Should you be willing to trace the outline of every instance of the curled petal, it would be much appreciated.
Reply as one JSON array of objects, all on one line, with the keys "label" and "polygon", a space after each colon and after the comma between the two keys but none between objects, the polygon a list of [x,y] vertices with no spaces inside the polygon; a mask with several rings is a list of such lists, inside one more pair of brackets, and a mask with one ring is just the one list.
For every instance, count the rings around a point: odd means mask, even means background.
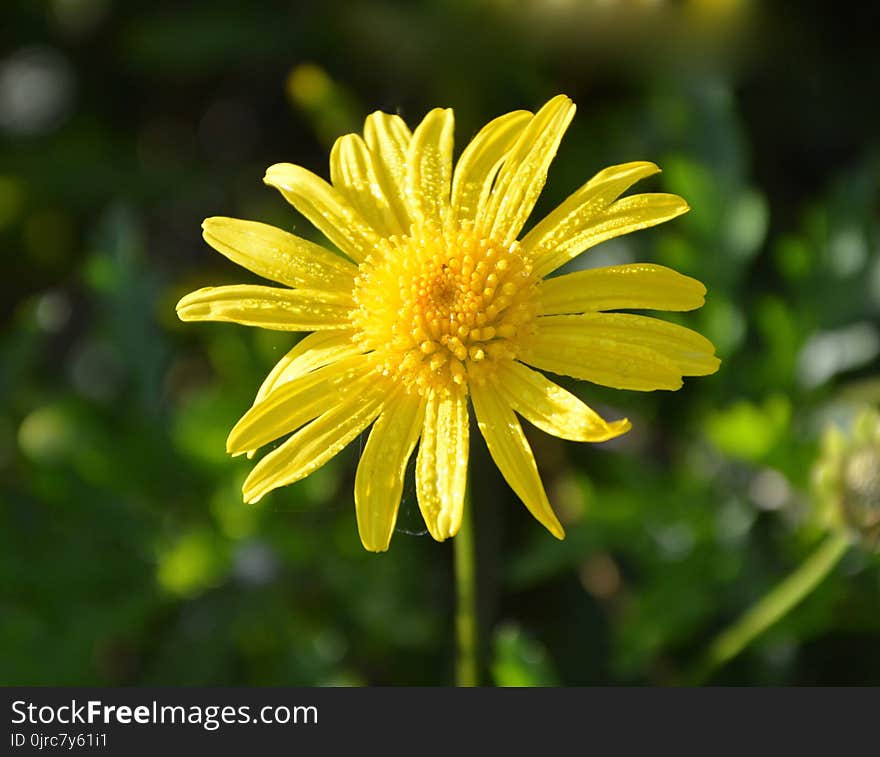
[{"label": "curled petal", "polygon": [[404,232],[404,228],[381,182],[380,175],[371,151],[361,137],[355,134],[348,134],[338,139],[331,150],[330,161],[331,180],[334,186],[370,225],[379,236],[386,237]]},{"label": "curled petal", "polygon": [[340,193],[326,182],[305,168],[292,164],[283,163],[273,165],[268,169],[264,178],[265,183],[278,189],[287,200],[344,253],[357,262],[362,262],[374,248],[379,237],[366,220],[352,207]]},{"label": "curled petal", "polygon": [[325,365],[363,353],[363,348],[354,340],[355,332],[348,330],[314,332],[305,336],[286,354],[277,362],[260,387],[254,401],[254,405],[268,395],[274,388]]},{"label": "curled petal", "polygon": [[515,111],[498,117],[483,127],[465,149],[456,165],[453,178],[451,206],[457,220],[473,222],[481,212],[485,212],[485,207],[491,192],[495,178],[509,150],[533,115],[527,111]]},{"label": "curled petal", "polygon": [[422,223],[442,224],[449,212],[450,185],[452,166],[454,119],[452,109],[436,109],[430,111],[413,133],[407,157],[406,198],[413,220]]},{"label": "curled petal", "polygon": [[325,464],[343,449],[376,418],[380,411],[385,398],[384,387],[373,382],[348,393],[342,401],[300,430],[256,465],[244,483],[243,492],[246,503],[255,503],[271,490],[293,483],[307,476]]},{"label": "curled petal", "polygon": [[408,231],[412,221],[407,209],[406,194],[407,153],[412,136],[410,130],[399,116],[376,111],[366,118],[364,130],[364,138],[374,158],[374,167],[380,184],[394,211],[403,230]]},{"label": "curled petal", "polygon": [[616,388],[649,391],[659,389],[679,389],[684,375],[707,375],[715,372],[720,364],[709,341],[695,332],[680,326],[649,317],[616,313],[588,313],[581,315],[546,316],[538,318],[534,335],[519,357],[524,362],[540,369],[581,379]]},{"label": "curled petal", "polygon": [[563,265],[587,249],[604,241],[665,222],[688,211],[689,207],[682,198],[672,194],[650,193],[629,196],[616,201],[599,214],[587,209],[583,214],[573,214],[566,222],[544,233],[540,238],[523,240],[523,251],[533,259],[533,272],[539,276],[545,276]]},{"label": "curled petal", "polygon": [[531,212],[544,185],[548,169],[555,155],[564,133],[574,115],[575,107],[568,97],[560,95],[553,98],[539,110],[523,130],[507,154],[504,163],[499,172],[484,212],[478,214],[477,225],[502,244],[509,244],[515,240]]},{"label": "curled petal", "polygon": [[208,244],[234,262],[263,277],[289,286],[310,289],[351,291],[357,270],[350,262],[318,245],[269,225],[252,221],[221,217],[210,217],[203,222],[203,237]]},{"label": "curled petal", "polygon": [[344,328],[350,325],[350,313],[353,306],[350,292],[286,289],[247,285],[233,285],[227,286],[202,288],[183,297],[177,304],[177,314],[182,321],[219,321],[284,331],[309,331]]},{"label": "curled petal", "polygon": [[652,309],[674,311],[688,311],[703,306],[706,289],[701,282],[665,267],[657,265],[640,263],[589,269],[547,279],[542,282],[540,295],[541,301],[541,312],[546,315],[579,313],[620,309]]},{"label": "curled petal", "polygon": [[234,455],[256,449],[296,429],[342,402],[348,397],[353,387],[360,388],[371,380],[372,364],[361,355],[324,366],[278,386],[250,408],[232,429],[227,440],[227,452]]},{"label": "curled petal", "polygon": [[387,550],[396,522],[408,462],[421,432],[424,416],[424,403],[418,396],[399,391],[388,402],[373,427],[357,468],[354,490],[358,528],[362,543],[367,550],[377,552]]},{"label": "curled petal", "polygon": [[467,465],[469,450],[469,438],[467,397],[463,391],[457,389],[447,392],[432,391],[428,395],[421,440],[416,464],[416,483],[419,507],[429,531],[434,539],[442,541],[456,534],[460,528],[466,491]]},{"label": "curled petal", "polygon": [[648,161],[637,161],[608,167],[600,171],[549,214],[536,224],[520,243],[524,252],[537,258],[543,253],[554,250],[561,244],[566,244],[569,239],[576,237],[580,230],[599,219],[619,196],[639,180],[660,172],[659,167]]}]

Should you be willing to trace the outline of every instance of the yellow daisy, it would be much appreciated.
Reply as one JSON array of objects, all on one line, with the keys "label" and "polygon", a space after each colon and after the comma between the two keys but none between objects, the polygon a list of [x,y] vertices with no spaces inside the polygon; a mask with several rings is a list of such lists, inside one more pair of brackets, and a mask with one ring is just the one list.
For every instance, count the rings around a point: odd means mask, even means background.
[{"label": "yellow daisy", "polygon": [[669,220],[689,210],[682,198],[661,192],[620,197],[632,184],[661,170],[651,162],[634,162],[603,169],[521,238],[520,234],[544,184],[547,171],[576,107],[560,94],[535,113],[515,111],[492,120],[472,139],[453,168],[453,110],[434,108],[411,133],[401,117],[376,111],[366,119],[363,136],[351,133],[338,139],[330,154],[330,184],[299,165],[275,164],[264,178],[325,235],[339,253],[263,223],[218,217],[204,221],[204,238],[217,252],[283,287],[246,285],[203,288],[184,297],[176,308],[182,321],[227,321],[276,330],[310,332],[270,371],[252,406],[230,432],[226,449],[233,455],[249,453],[285,435],[293,434],[256,465],[242,487],[245,501],[256,502],[273,489],[296,482],[323,465],[372,424],[356,473],[354,494],[360,539],[367,550],[386,551],[394,529],[408,462],[417,444],[416,479],[418,503],[430,534],[439,541],[457,534],[463,516],[469,448],[469,401],[491,455],[509,485],[539,522],[560,539],[565,534],[549,503],[518,415],[546,432],[568,440],[599,443],[629,430],[627,419],[609,422],[536,369],[627,390],[679,389],[683,376],[712,374],[719,366],[712,343],[688,328],[641,315],[605,312],[622,309],[690,310],[703,305],[705,289],[700,282],[655,264],[618,265],[547,277],[583,251],[608,239]]}]

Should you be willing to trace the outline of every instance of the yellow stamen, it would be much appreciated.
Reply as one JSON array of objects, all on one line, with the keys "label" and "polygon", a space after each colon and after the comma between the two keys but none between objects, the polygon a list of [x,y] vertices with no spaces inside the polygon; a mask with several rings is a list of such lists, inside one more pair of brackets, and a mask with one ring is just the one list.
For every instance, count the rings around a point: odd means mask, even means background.
[{"label": "yellow stamen", "polygon": [[478,235],[470,225],[440,229],[432,227],[413,228],[410,235],[380,241],[373,254],[362,263],[355,284],[354,297],[357,307],[352,316],[363,347],[373,353],[383,373],[400,381],[410,391],[444,390],[467,383],[470,368],[479,363],[482,378],[495,361],[513,359],[536,314],[538,282],[516,244],[503,246]]}]

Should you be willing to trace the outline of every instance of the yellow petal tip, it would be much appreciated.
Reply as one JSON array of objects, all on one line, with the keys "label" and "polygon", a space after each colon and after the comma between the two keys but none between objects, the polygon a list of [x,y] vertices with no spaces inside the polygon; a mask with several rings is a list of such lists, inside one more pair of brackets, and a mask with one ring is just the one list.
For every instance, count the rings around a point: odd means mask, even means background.
[{"label": "yellow petal tip", "polygon": [[612,422],[608,424],[609,430],[613,433],[607,438],[610,440],[618,437],[630,431],[632,427],[630,420],[626,418],[625,418]]},{"label": "yellow petal tip", "polygon": [[253,485],[254,474],[253,469],[250,474],[245,480],[242,486],[242,491],[244,502],[247,504],[255,504],[263,497],[267,490]]},{"label": "yellow petal tip", "polygon": [[241,441],[241,435],[239,429],[241,425],[241,419],[231,430],[227,436],[226,443],[226,453],[235,457],[253,450],[248,446],[244,446]]},{"label": "yellow petal tip", "polygon": [[376,554],[380,554],[388,551],[389,543],[382,545],[369,544],[362,539],[361,541],[362,545],[366,551]]},{"label": "yellow petal tip", "polygon": [[222,227],[229,227],[231,221],[233,224],[235,221],[227,217],[217,216],[213,216],[204,219],[201,224],[202,234],[203,238],[213,247],[214,246],[208,238],[209,235],[215,235],[219,233]]},{"label": "yellow petal tip", "polygon": [[441,543],[445,541],[449,538],[449,535],[428,526],[428,531],[430,535],[436,542]]},{"label": "yellow petal tip", "polygon": [[263,180],[265,184],[276,187],[281,185],[281,174],[285,173],[290,169],[294,167],[292,164],[284,163],[279,163],[269,166],[266,170]]},{"label": "yellow petal tip", "polygon": [[244,454],[248,455],[248,459],[252,459],[255,450],[249,449],[245,449],[238,445],[227,442],[226,453],[232,457],[238,457]]},{"label": "yellow petal tip", "polygon": [[572,107],[576,107],[575,103],[571,99],[570,97],[562,93],[560,93],[551,98],[546,104],[545,107],[550,106],[556,106],[562,103],[566,103]]},{"label": "yellow petal tip", "polygon": [[180,299],[175,306],[176,314],[180,320],[185,321],[195,320],[190,312],[195,297],[201,290],[197,290],[197,291],[189,293]]}]

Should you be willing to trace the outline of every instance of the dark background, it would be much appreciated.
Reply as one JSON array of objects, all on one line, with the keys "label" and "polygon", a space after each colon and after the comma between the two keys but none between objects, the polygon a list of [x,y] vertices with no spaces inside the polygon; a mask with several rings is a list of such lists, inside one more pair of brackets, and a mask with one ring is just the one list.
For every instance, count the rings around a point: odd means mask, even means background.
[{"label": "dark background", "polygon": [[[880,401],[880,235],[880,71],[873,4],[714,2],[576,2],[572,0],[432,0],[428,2],[154,2],[98,0],[6,0],[0,13],[0,319],[0,684],[171,685],[447,684],[452,681],[453,609],[451,547],[425,536],[411,488],[389,553],[368,555],[358,542],[351,491],[357,444],[308,479],[246,507],[239,492],[250,463],[224,455],[224,438],[293,336],[228,325],[178,323],[173,308],[180,295],[200,286],[253,280],[201,242],[200,220],[215,214],[262,220],[316,238],[316,233],[260,179],[270,163],[295,161],[326,177],[329,146],[376,108],[399,113],[413,126],[432,106],[454,107],[458,149],[491,117],[566,93],[579,105],[535,214],[538,218],[604,165],[651,159],[665,170],[640,191],[672,191],[686,197],[693,212],[669,224],[601,245],[588,253],[590,265],[640,260],[663,263],[702,280],[710,288],[706,307],[680,320],[712,338],[724,362],[718,375],[688,381],[680,392],[641,394],[575,384],[576,393],[610,415],[633,419],[633,431],[612,444],[579,446],[529,431],[545,481],[569,536],[560,544],[532,520],[478,446],[472,459],[487,682],[502,684],[672,684],[681,680],[712,636],[805,559],[823,536],[809,482],[823,428]],[[724,684],[875,684],[880,682],[880,573],[877,556],[856,548],[802,605],[712,680]]]}]

